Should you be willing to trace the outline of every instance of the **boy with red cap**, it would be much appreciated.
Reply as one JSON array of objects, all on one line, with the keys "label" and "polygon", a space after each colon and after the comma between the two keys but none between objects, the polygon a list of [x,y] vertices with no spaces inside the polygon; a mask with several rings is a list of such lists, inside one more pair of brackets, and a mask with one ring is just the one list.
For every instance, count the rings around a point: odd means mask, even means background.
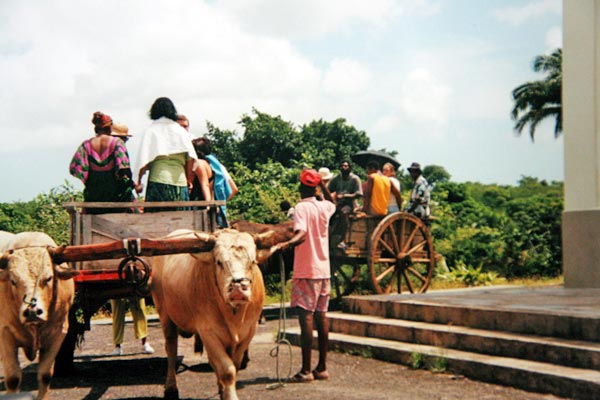
[{"label": "boy with red cap", "polygon": [[[336,210],[332,196],[317,171],[309,169],[301,171],[299,188],[301,199],[295,207],[294,220],[294,235],[289,241],[277,245],[278,249],[284,249],[290,246],[295,246],[291,306],[297,308],[301,330],[302,368],[291,380],[291,382],[309,382],[315,379],[324,380],[330,378],[325,365],[328,348],[328,322],[326,314],[329,302],[330,284],[329,242],[328,234],[329,220]],[[316,326],[318,333],[319,360],[315,369],[311,371],[311,359],[313,332],[313,321]],[[319,186],[326,201],[318,201],[315,196]]]}]

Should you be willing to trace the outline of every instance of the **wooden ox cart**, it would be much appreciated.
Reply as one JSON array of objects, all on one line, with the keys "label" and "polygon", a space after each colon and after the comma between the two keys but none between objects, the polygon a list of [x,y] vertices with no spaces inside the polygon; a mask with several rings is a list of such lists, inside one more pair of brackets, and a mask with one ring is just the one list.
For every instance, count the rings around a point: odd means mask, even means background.
[{"label": "wooden ox cart", "polygon": [[[212,245],[201,240],[163,239],[166,235],[178,229],[188,229],[209,233],[214,232],[217,228],[216,217],[216,206],[225,205],[224,201],[191,201],[187,202],[120,203],[91,203],[74,202],[63,204],[70,215],[70,243],[59,257],[58,261],[72,262],[74,267],[81,273],[75,277],[76,302],[70,313],[70,328],[56,361],[57,372],[67,372],[72,368],[74,348],[78,337],[86,330],[90,330],[92,317],[108,299],[127,298],[137,296],[148,297],[149,293],[147,283],[151,273],[149,256],[198,251]],[[114,213],[93,214],[95,209],[109,210],[114,209]],[[147,212],[156,207],[161,211]]]},{"label": "wooden ox cart", "polygon": [[[354,288],[359,280],[365,278],[361,271],[361,266],[366,265],[368,269],[367,278],[373,291],[379,294],[398,292],[424,293],[430,285],[436,261],[439,257],[435,252],[429,228],[421,219],[404,212],[396,212],[383,217],[349,215],[349,227],[344,238],[346,249],[332,248],[331,253],[332,277],[334,288],[338,296],[350,293]],[[348,270],[347,265],[353,268]]]}]

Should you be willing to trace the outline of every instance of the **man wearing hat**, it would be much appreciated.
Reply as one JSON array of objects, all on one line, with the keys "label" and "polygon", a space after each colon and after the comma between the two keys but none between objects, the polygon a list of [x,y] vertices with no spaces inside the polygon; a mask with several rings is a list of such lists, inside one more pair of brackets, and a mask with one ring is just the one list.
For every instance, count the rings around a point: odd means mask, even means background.
[{"label": "man wearing hat", "polygon": [[427,180],[423,177],[420,163],[414,162],[407,169],[415,183],[415,185],[411,193],[409,202],[407,206],[406,211],[415,215],[424,221],[427,221],[430,215],[430,189]]},{"label": "man wearing hat", "polygon": [[[329,376],[326,366],[326,359],[328,348],[328,322],[326,312],[328,308],[330,287],[329,239],[328,234],[329,220],[336,210],[333,198],[318,172],[314,170],[308,169],[301,172],[299,188],[301,199],[295,207],[294,218],[294,236],[287,242],[278,244],[274,250],[283,250],[291,246],[295,246],[291,301],[291,306],[297,308],[301,330],[302,368],[290,381],[294,382],[309,382],[315,380],[326,380]],[[315,370],[311,366],[311,359],[313,332],[313,322],[317,329],[318,335],[319,360]],[[317,201],[316,196],[317,186],[321,189],[325,201]]]}]

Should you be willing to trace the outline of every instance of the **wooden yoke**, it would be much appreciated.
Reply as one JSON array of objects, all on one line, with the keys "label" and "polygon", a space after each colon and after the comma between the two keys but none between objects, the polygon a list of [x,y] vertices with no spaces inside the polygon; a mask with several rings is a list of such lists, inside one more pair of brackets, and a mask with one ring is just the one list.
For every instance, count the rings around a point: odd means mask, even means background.
[{"label": "wooden yoke", "polygon": [[192,238],[179,238],[151,239],[129,238],[112,242],[84,245],[79,245],[63,246],[55,248],[48,248],[54,262],[59,263],[67,262],[122,258],[128,256],[154,256],[181,253],[194,253],[210,251],[213,249],[215,242],[214,236],[206,233],[196,233],[196,237]]}]

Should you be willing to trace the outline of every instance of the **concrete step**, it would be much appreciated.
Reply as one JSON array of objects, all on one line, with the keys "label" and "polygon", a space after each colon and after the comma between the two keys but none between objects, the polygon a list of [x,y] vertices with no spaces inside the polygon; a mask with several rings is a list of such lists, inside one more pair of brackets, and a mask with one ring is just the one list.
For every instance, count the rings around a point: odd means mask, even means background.
[{"label": "concrete step", "polygon": [[505,332],[485,330],[453,325],[443,325],[424,322],[400,320],[367,315],[349,314],[338,312],[329,312],[330,331],[350,335],[399,341],[499,356],[544,362],[579,368],[600,370],[600,343],[569,340],[560,338]]},{"label": "concrete step", "polygon": [[[510,386],[540,393],[549,393],[557,396],[581,399],[591,399],[598,398],[600,391],[600,371],[562,366],[514,358],[485,355],[457,350],[369,337],[362,337],[338,333],[330,333],[329,340],[330,348],[355,354],[401,364],[410,365],[417,356],[426,362],[444,366],[445,371],[463,375],[472,379]],[[288,330],[288,338],[294,345],[299,345],[300,339],[299,327]],[[317,347],[317,340],[313,340],[314,346]]]},{"label": "concrete step", "polygon": [[475,301],[470,304],[447,305],[430,300],[424,300],[426,295],[403,295],[389,296],[348,296],[343,299],[343,311],[350,313],[440,324],[445,325],[457,325],[480,329],[495,330],[564,338],[574,340],[596,341],[600,343],[600,319],[597,314],[592,316],[582,315],[574,315],[575,311],[571,315],[549,311],[532,311],[525,308],[520,310],[516,308],[506,309],[499,307],[487,307]]}]

